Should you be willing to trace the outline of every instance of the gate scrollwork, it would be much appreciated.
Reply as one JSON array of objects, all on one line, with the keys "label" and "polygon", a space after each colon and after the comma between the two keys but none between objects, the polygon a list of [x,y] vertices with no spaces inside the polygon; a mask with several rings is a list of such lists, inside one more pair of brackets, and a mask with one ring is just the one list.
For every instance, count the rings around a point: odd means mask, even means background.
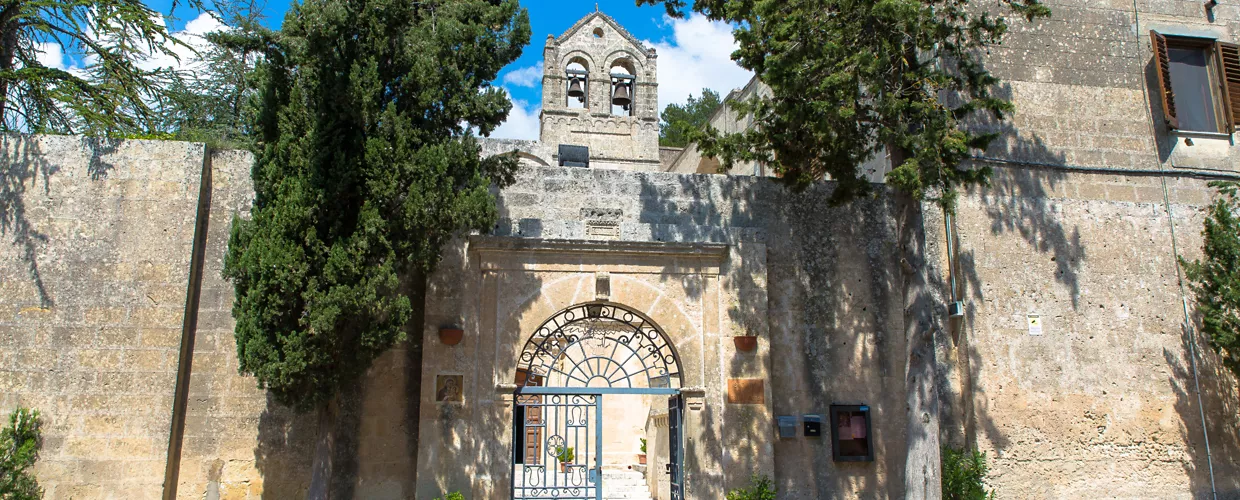
[{"label": "gate scrollwork", "polygon": [[590,302],[572,306],[562,310],[543,323],[527,341],[519,356],[519,365],[528,375],[524,384],[568,387],[677,388],[681,386],[680,359],[665,333],[645,315],[621,305],[608,302]]}]

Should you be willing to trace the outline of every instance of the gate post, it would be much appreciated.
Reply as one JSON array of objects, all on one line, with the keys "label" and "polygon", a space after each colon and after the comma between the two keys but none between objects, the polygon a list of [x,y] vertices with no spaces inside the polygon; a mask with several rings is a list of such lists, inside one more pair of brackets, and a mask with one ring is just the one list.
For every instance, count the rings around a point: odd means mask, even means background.
[{"label": "gate post", "polygon": [[713,454],[703,438],[714,431],[714,424],[708,420],[710,412],[706,410],[706,389],[701,387],[680,388],[681,408],[681,461],[684,498],[723,498],[722,477],[718,471],[708,470],[700,460]]}]

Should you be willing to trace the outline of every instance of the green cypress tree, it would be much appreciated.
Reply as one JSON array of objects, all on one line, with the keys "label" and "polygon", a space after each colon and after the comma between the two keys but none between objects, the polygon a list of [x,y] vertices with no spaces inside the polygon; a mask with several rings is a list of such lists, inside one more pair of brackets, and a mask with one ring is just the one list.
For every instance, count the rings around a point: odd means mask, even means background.
[{"label": "green cypress tree", "polygon": [[374,359],[403,337],[407,322],[420,332],[421,290],[445,243],[464,231],[490,229],[498,217],[490,187],[511,183],[517,159],[510,155],[482,159],[473,128],[487,135],[506,118],[511,105],[503,91],[490,85],[501,68],[516,59],[531,36],[527,13],[513,0],[402,1],[398,0],[310,0],[290,7],[281,33],[268,40],[262,65],[255,128],[258,156],[252,172],[256,197],[250,219],[234,221],[223,274],[234,283],[237,352],[241,371],[250,374],[280,402],[301,410],[320,410],[320,442],[311,496],[320,496],[322,476],[330,477],[330,457],[323,457],[326,423],[334,418],[333,399],[342,389],[353,389]]},{"label": "green cypress tree", "polygon": [[762,161],[790,187],[801,190],[826,177],[834,182],[829,201],[843,204],[873,189],[859,166],[876,155],[888,154],[892,167],[885,180],[901,194],[893,197],[903,272],[904,328],[910,354],[905,365],[907,441],[904,452],[905,488],[910,492],[940,478],[938,429],[920,416],[938,414],[935,330],[945,326],[935,307],[922,306],[937,303],[925,253],[923,200],[937,203],[950,214],[959,186],[986,182],[990,169],[961,165],[975,152],[986,149],[998,136],[996,124],[1014,110],[1011,102],[993,93],[1001,81],[986,70],[982,60],[987,48],[1001,44],[1008,30],[1007,13],[1030,22],[1051,14],[1041,0],[998,0],[994,2],[947,0],[636,0],[638,4],[664,4],[670,16],[683,16],[689,8],[712,20],[730,22],[739,48],[731,56],[741,66],[751,70],[771,89],[733,107],[741,114],[751,114],[753,126],[739,133],[722,133],[712,127],[689,135],[705,155],[719,157],[725,170],[738,161]]},{"label": "green cypress tree", "polygon": [[1193,262],[1181,261],[1196,297],[1197,306],[1202,318],[1203,331],[1209,336],[1211,346],[1219,353],[1223,365],[1240,378],[1240,218],[1235,214],[1240,213],[1240,182],[1211,182],[1222,194],[1207,208],[1203,231],[1203,259]]},{"label": "green cypress tree", "polygon": [[[991,93],[1000,81],[984,69],[981,58],[986,48],[1000,44],[1008,30],[1008,21],[980,1],[956,0],[637,0],[638,4],[664,4],[671,16],[683,16],[688,6],[710,19],[732,23],[739,48],[732,56],[740,66],[753,71],[772,93],[736,104],[739,112],[754,114],[754,127],[741,133],[723,134],[712,128],[691,137],[709,155],[718,156],[726,169],[739,160],[765,162],[791,186],[801,188],[827,176],[837,182],[832,201],[843,202],[868,192],[871,186],[857,167],[875,154],[891,153],[893,168],[886,181],[918,200],[931,198],[951,208],[956,186],[984,181],[989,170],[958,168],[973,150],[985,149],[998,135],[985,127],[967,128],[965,122],[1003,120],[1012,109],[1010,102]],[[1039,0],[999,0],[1013,15],[1031,21],[1051,13]]]}]

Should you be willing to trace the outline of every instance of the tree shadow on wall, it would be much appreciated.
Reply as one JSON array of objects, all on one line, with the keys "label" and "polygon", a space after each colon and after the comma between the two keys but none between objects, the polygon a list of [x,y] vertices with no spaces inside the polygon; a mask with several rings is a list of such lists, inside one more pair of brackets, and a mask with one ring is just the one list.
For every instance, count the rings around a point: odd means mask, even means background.
[{"label": "tree shadow on wall", "polygon": [[[722,314],[742,331],[723,331],[721,341],[732,335],[749,334],[770,339],[770,352],[735,352],[728,346],[721,350],[727,378],[742,377],[769,369],[774,415],[828,414],[830,404],[869,404],[873,410],[876,456],[884,473],[876,473],[873,464],[833,462],[830,439],[774,439],[776,482],[781,492],[808,494],[820,498],[898,496],[903,487],[904,382],[903,299],[900,286],[898,234],[892,219],[893,203],[886,193],[837,208],[828,203],[834,183],[819,182],[804,192],[791,192],[775,179],[711,174],[642,174],[640,221],[649,227],[649,237],[656,241],[725,243],[732,248],[721,270],[723,295],[737,298],[722,305]],[[728,471],[728,485],[717,477],[697,478],[698,484],[715,482],[718,493],[746,485],[750,471],[742,470],[753,436],[775,435],[774,422],[753,417],[753,407],[710,399],[701,414],[704,421],[718,423],[721,434],[710,432],[697,444],[709,451],[695,454],[711,462],[697,465],[697,470]],[[804,468],[806,456],[815,465],[812,469],[791,473]]]},{"label": "tree shadow on wall", "polygon": [[115,166],[111,161],[111,155],[119,149],[119,145],[126,140],[120,139],[101,137],[82,137],[83,141],[87,144],[90,154],[87,167],[87,173],[92,181],[98,181],[106,179]]},{"label": "tree shadow on wall", "polygon": [[[55,307],[55,301],[44,281],[38,258],[39,247],[49,242],[49,235],[38,230],[30,217],[30,210],[46,209],[39,205],[31,207],[27,204],[40,198],[40,194],[30,191],[42,185],[41,197],[48,200],[51,196],[50,179],[62,169],[53,158],[62,154],[58,151],[44,151],[44,145],[52,141],[63,143],[62,147],[73,145],[69,137],[6,134],[0,137],[0,236],[9,236],[26,264],[28,273],[37,292],[39,307],[46,309]],[[85,137],[76,138],[86,146],[89,155],[87,169],[91,181],[103,180],[114,167],[110,160],[111,156],[117,150],[120,140]]]},{"label": "tree shadow on wall", "polygon": [[36,137],[25,135],[5,135],[0,142],[0,211],[0,236],[9,236],[25,261],[29,275],[37,291],[39,307],[50,308],[56,304],[44,283],[38,260],[38,247],[48,241],[48,235],[35,229],[28,217],[26,199],[37,195],[27,193],[28,188],[36,188],[40,180],[43,185],[43,196],[50,196],[49,178],[61,168],[49,161]]},{"label": "tree shadow on wall", "polygon": [[[833,462],[832,443],[836,438],[834,429],[826,429],[820,442],[802,438],[815,463],[831,465],[811,476],[812,490],[819,498],[897,497],[904,493],[908,441],[926,436],[909,436],[906,415],[908,342],[905,336],[905,311],[934,306],[928,297],[916,297],[913,303],[906,304],[901,233],[896,195],[877,185],[878,197],[853,200],[849,205],[834,207],[827,202],[835,185],[821,182],[803,193],[793,193],[780,186],[778,220],[771,227],[768,240],[771,244],[770,271],[772,319],[785,314],[784,336],[792,345],[781,345],[774,359],[799,358],[803,372],[795,376],[802,381],[803,400],[775,412],[781,414],[814,413],[827,417],[830,404],[862,404],[870,406],[875,457],[882,474],[875,474],[874,464]],[[776,468],[796,467],[792,460]]]},{"label": "tree shadow on wall", "polygon": [[[729,248],[719,270],[718,293],[727,300],[719,302],[717,314],[727,315],[728,321],[719,320],[721,325],[733,325],[730,329],[718,332],[722,339],[737,335],[770,336],[767,319],[766,278],[767,255],[758,214],[776,208],[760,193],[771,182],[761,178],[699,174],[638,173],[639,222],[637,238],[660,242],[728,244]],[[745,486],[753,470],[740,474],[730,473],[725,484],[724,471],[758,458],[763,450],[749,447],[752,436],[771,432],[761,414],[748,405],[721,404],[717,396],[708,391],[701,409],[685,408],[685,418],[697,418],[705,428],[698,439],[685,441],[684,468],[697,474],[686,477],[686,496],[721,497],[727,490]],[[769,361],[770,352],[736,352],[731,359],[728,377],[759,373]],[[688,300],[700,303],[711,298],[706,293],[710,285],[697,276],[664,286],[679,286]],[[729,346],[719,349],[707,342],[702,362],[711,363],[713,353],[724,355],[732,351]],[[663,282],[673,281],[678,270],[671,263],[663,269]],[[719,328],[698,324],[702,334]],[[733,456],[730,464],[724,462],[725,454]],[[722,436],[712,430],[721,429]]]},{"label": "tree shadow on wall", "polygon": [[[314,411],[299,413],[277,402],[268,394],[266,408],[259,417],[257,444],[254,451],[255,465],[263,480],[262,499],[305,498],[310,484],[319,428],[318,414]],[[334,446],[333,471],[330,484],[330,499],[353,499],[358,477],[358,446],[361,410],[362,391],[342,391],[339,397],[339,411],[333,433],[335,441]]]},{"label": "tree shadow on wall", "polygon": [[[979,166],[990,166],[994,169],[988,185],[970,189],[968,194],[979,198],[991,223],[991,234],[1016,233],[1032,248],[1043,254],[1047,254],[1056,265],[1055,280],[1069,290],[1074,310],[1080,306],[1080,268],[1087,257],[1078,226],[1068,229],[1062,222],[1062,210],[1056,199],[1074,195],[1068,190],[1066,173],[1052,167],[1068,165],[1065,153],[1055,149],[1036,133],[1023,133],[1009,120],[1001,123],[978,124],[980,129],[1001,134],[985,152],[984,157],[999,160],[995,162],[979,162]],[[978,300],[982,300],[982,287],[971,267],[962,266],[961,270],[970,280],[968,284]],[[996,94],[997,98],[1012,99],[1011,86],[1005,83]],[[974,264],[975,254],[961,252],[959,259],[969,264]]]},{"label": "tree shadow on wall", "polygon": [[[1088,255],[1078,227],[1066,227],[1058,199],[1074,196],[1066,173],[1053,167],[1067,165],[1066,153],[1056,150],[1036,133],[1023,133],[1010,120],[1003,122],[976,122],[971,124],[977,131],[999,132],[999,137],[973,166],[993,168],[988,185],[972,187],[962,193],[959,211],[974,209],[982,211],[989,220],[989,234],[995,236],[1016,234],[1032,249],[1054,263],[1054,280],[1068,292],[1073,310],[1079,309],[1081,292],[1080,271]],[[985,389],[976,384],[984,361],[978,349],[971,344],[971,338],[978,334],[979,306],[987,300],[986,290],[992,286],[982,282],[978,269],[1008,266],[1030,269],[1032,263],[1006,262],[1000,246],[979,244],[985,235],[968,233],[969,228],[962,228],[960,218],[953,218],[951,226],[952,242],[956,252],[953,264],[958,281],[954,300],[965,301],[964,329],[958,319],[951,322],[951,340],[955,345],[955,365],[959,378],[961,394],[948,396],[959,401],[960,412],[945,419],[963,430],[963,436],[952,436],[947,440],[957,446],[976,447],[978,431],[984,432],[987,440],[1000,451],[1010,443],[991,415],[990,398]],[[1012,99],[1011,86],[1005,84],[996,93],[997,97]]]},{"label": "tree shadow on wall", "polygon": [[[408,352],[419,349],[418,359],[423,361],[415,364],[411,353],[407,367],[406,398],[419,404],[409,404],[406,424],[411,430],[410,451],[418,460],[419,473],[416,498],[440,498],[459,491],[468,499],[507,496],[513,481],[514,399],[510,392],[497,392],[496,383],[515,383],[519,362],[504,349],[520,350],[535,332],[512,332],[510,323],[546,303],[538,299],[545,282],[539,272],[508,269],[487,271],[477,268],[477,254],[467,250],[475,237],[464,235],[446,246],[443,258],[429,278],[424,293],[425,317],[416,330],[421,342],[410,342]],[[544,202],[541,181],[552,182],[563,179],[543,179],[542,172],[576,170],[523,166],[517,171],[518,186],[531,186],[527,193],[517,189],[501,191],[493,187],[499,218],[489,236],[520,238],[564,238],[538,218],[521,217],[530,206],[553,210],[561,208],[562,203]],[[438,401],[438,393],[423,395],[423,385],[434,389],[439,375],[461,375],[462,401]],[[489,365],[476,366],[483,329],[493,336],[495,361]],[[458,344],[448,347],[437,336],[439,328],[463,328],[466,337]],[[496,317],[484,319],[483,304],[493,299]],[[424,373],[432,379],[423,382]]]},{"label": "tree shadow on wall", "polygon": [[[1182,462],[1190,484],[1190,490],[1195,498],[1210,498],[1211,481],[1203,423],[1208,431],[1209,453],[1213,460],[1213,478],[1218,498],[1235,499],[1240,498],[1240,402],[1237,398],[1238,389],[1235,377],[1221,364],[1219,357],[1209,345],[1208,339],[1197,327],[1179,332],[1183,347],[1178,353],[1165,349],[1163,354],[1168,368],[1168,382],[1175,396],[1174,409],[1185,426],[1173,429],[1176,438],[1166,440],[1175,443],[1187,443],[1186,458]],[[1196,335],[1197,361],[1197,374],[1193,373],[1192,358],[1193,347],[1189,338]],[[1168,455],[1176,456],[1176,450],[1168,449]]]}]

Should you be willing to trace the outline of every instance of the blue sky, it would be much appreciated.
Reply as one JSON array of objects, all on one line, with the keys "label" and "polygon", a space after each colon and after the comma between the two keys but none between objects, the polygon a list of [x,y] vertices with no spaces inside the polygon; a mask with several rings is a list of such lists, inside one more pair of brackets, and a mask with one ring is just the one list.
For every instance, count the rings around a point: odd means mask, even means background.
[{"label": "blue sky", "polygon": [[[548,34],[559,35],[597,7],[615,19],[636,37],[656,49],[659,55],[660,108],[670,103],[683,103],[690,94],[699,95],[702,88],[710,88],[723,94],[746,83],[751,75],[728,59],[734,47],[729,26],[696,17],[680,20],[666,17],[662,6],[636,7],[634,0],[567,1],[562,0],[528,0],[521,3],[529,12],[532,31],[531,41],[520,58],[504,69],[496,83],[508,91],[514,102],[514,108],[507,121],[493,136],[536,140],[538,131],[537,117],[540,110],[542,48]],[[219,28],[219,24],[203,14],[190,10],[181,0],[171,24],[171,29],[184,39]],[[263,11],[267,26],[279,28],[289,4],[289,0],[268,0]],[[147,0],[147,5],[166,15],[171,11],[172,0]],[[193,65],[192,59],[178,62],[157,58],[151,65],[164,64],[186,66]]]}]

